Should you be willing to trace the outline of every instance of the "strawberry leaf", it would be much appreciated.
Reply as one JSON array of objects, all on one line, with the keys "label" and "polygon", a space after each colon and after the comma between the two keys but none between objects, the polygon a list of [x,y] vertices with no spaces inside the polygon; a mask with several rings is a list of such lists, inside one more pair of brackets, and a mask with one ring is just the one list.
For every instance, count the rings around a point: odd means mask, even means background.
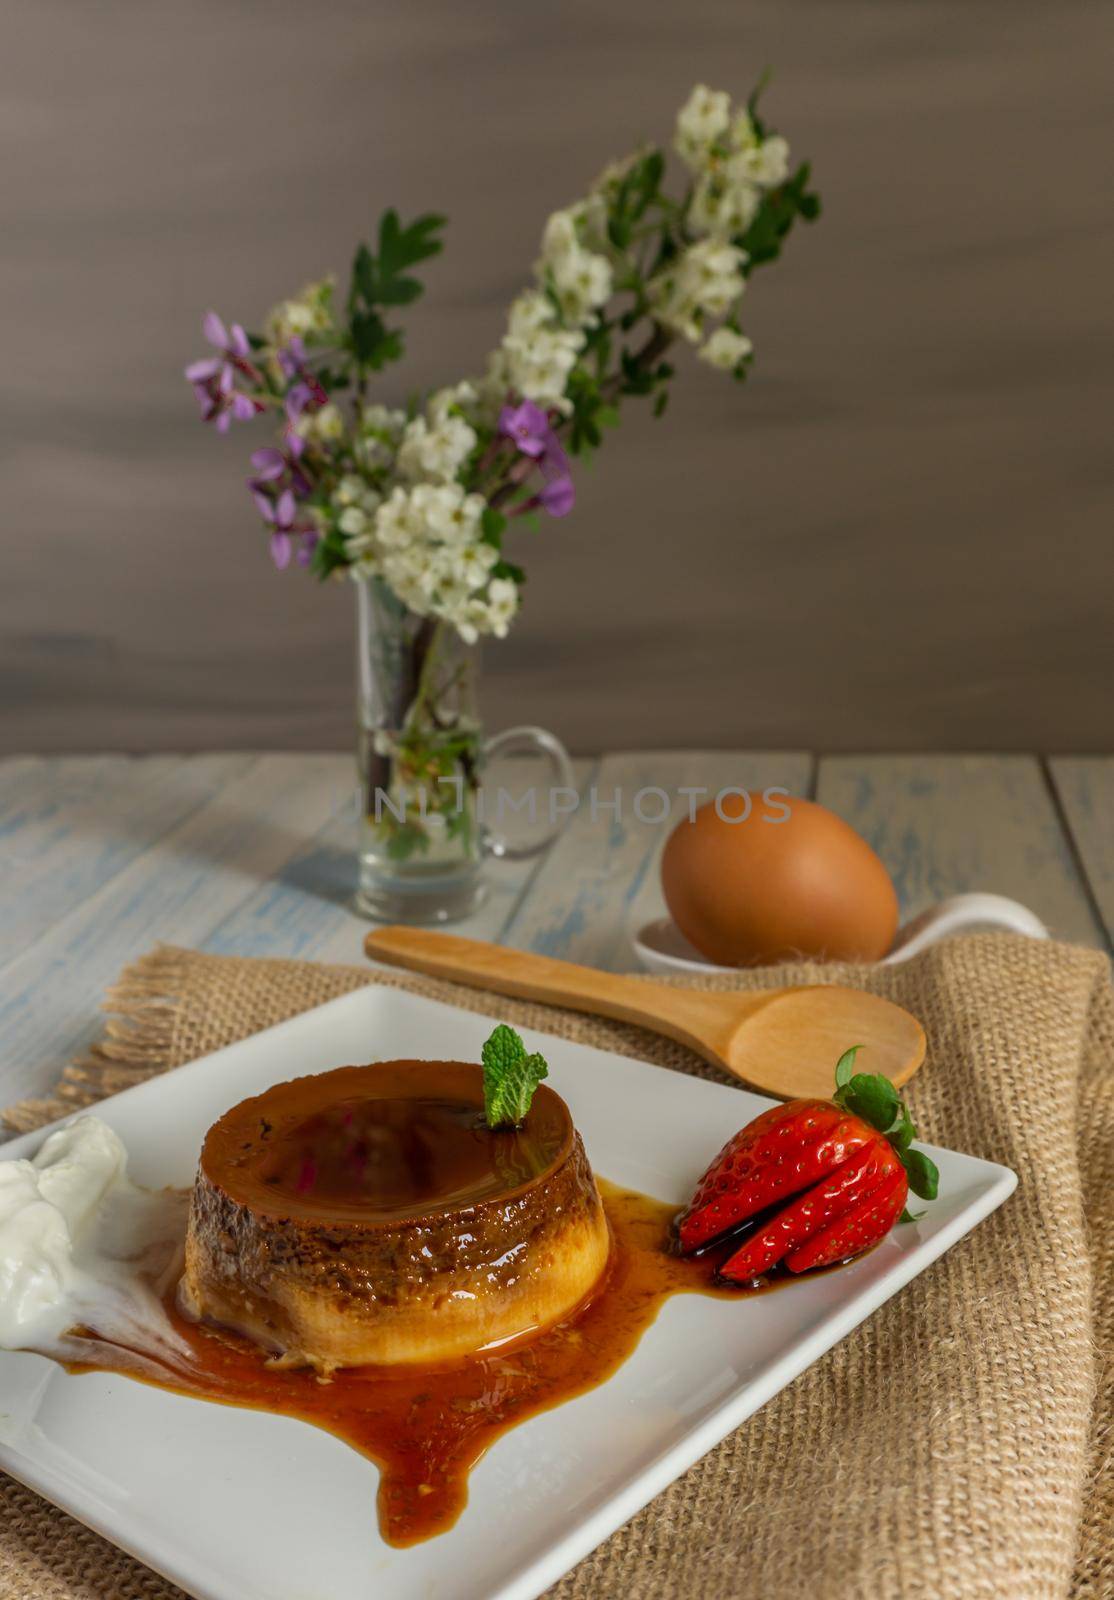
[{"label": "strawberry leaf", "polygon": [[936,1198],[938,1191],[939,1173],[937,1167],[921,1150],[909,1149],[901,1157],[906,1170],[911,1190],[920,1198],[930,1200]]},{"label": "strawberry leaf", "polygon": [[837,1103],[881,1132],[886,1133],[898,1118],[902,1103],[892,1082],[883,1075],[855,1074],[836,1092]]},{"label": "strawberry leaf", "polygon": [[525,1119],[538,1083],[548,1075],[547,1063],[539,1053],[528,1053],[520,1035],[506,1024],[499,1024],[483,1046],[482,1055],[486,1122],[489,1128],[517,1126]]},{"label": "strawberry leaf", "polygon": [[[885,1076],[853,1073],[855,1055],[862,1046],[853,1046],[840,1057],[835,1069],[836,1089],[833,1099],[842,1109],[860,1118],[884,1135],[905,1168],[909,1189],[921,1199],[934,1200],[938,1194],[939,1172],[935,1165],[923,1151],[912,1147],[917,1131],[909,1112],[892,1082]],[[917,1220],[906,1211],[901,1220]]]},{"label": "strawberry leaf", "polygon": [[842,1088],[849,1083],[854,1073],[854,1063],[858,1052],[864,1046],[856,1045],[849,1048],[838,1060],[835,1070],[835,1081],[838,1088]]}]

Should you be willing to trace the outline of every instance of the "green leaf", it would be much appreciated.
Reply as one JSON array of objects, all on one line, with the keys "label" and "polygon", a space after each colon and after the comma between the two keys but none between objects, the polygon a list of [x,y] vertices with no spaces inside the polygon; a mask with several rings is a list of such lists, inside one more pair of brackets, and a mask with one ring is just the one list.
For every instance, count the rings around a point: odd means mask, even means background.
[{"label": "green leaf", "polygon": [[539,1053],[528,1053],[520,1035],[507,1025],[499,1023],[483,1046],[482,1053],[485,1106],[485,1118],[490,1128],[518,1125],[526,1118],[537,1084],[549,1074],[545,1059]]},{"label": "green leaf", "polygon": [[368,358],[367,364],[374,370],[378,371],[390,362],[401,359],[404,352],[404,340],[401,330],[389,330],[381,337]]},{"label": "green leaf", "polygon": [[501,549],[501,540],[506,527],[507,519],[501,512],[487,504],[482,514],[481,521],[481,540],[497,549]]},{"label": "green leaf", "polygon": [[401,276],[385,280],[380,290],[379,300],[382,305],[404,305],[412,303],[424,292],[422,284],[416,278]]},{"label": "green leaf", "polygon": [[909,1148],[902,1157],[911,1190],[920,1198],[928,1200],[935,1199],[938,1193],[939,1173],[937,1167],[923,1151]]},{"label": "green leaf", "polygon": [[899,1224],[912,1223],[921,1220],[926,1213],[922,1212],[918,1213],[911,1213],[908,1208],[904,1208],[898,1220]]},{"label": "green leaf", "polygon": [[384,277],[393,277],[406,268],[440,253],[443,247],[442,241],[434,237],[445,226],[446,218],[432,214],[426,214],[404,229],[401,225],[396,211],[392,207],[382,215],[379,228],[379,270]]},{"label": "green leaf", "polygon": [[894,1123],[899,1114],[901,1102],[893,1083],[882,1075],[854,1074],[838,1092],[836,1098],[848,1110],[858,1116],[881,1132],[886,1132]]},{"label": "green leaf", "polygon": [[855,1058],[862,1045],[856,1045],[849,1048],[838,1060],[835,1070],[835,1080],[837,1088],[842,1088],[849,1082],[853,1074]]},{"label": "green leaf", "polygon": [[904,1156],[904,1152],[908,1149],[916,1135],[916,1129],[905,1105],[902,1102],[897,1123],[887,1133],[887,1138],[899,1156]]},{"label": "green leaf", "polygon": [[431,214],[423,217],[403,228],[395,211],[388,210],[379,221],[377,256],[365,243],[358,246],[353,260],[351,284],[348,297],[349,343],[358,369],[378,371],[390,362],[401,358],[404,349],[401,331],[387,328],[377,308],[410,305],[424,292],[419,279],[406,275],[406,269],[441,251],[442,243],[436,236],[446,219]]},{"label": "green leaf", "polygon": [[352,281],[353,289],[350,295],[350,305],[357,294],[370,304],[375,300],[375,268],[374,259],[366,244],[361,243],[356,250],[352,271]]},{"label": "green leaf", "polygon": [[408,821],[401,824],[391,834],[387,841],[386,848],[389,859],[400,861],[404,861],[410,858],[415,851],[428,852],[430,843],[426,830],[419,824]]}]

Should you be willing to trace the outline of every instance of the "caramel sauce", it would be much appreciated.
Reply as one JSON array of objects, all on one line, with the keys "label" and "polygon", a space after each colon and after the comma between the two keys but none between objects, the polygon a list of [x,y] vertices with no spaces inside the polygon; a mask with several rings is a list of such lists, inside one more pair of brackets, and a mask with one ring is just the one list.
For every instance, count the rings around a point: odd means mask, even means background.
[{"label": "caramel sauce", "polygon": [[556,1119],[537,1118],[520,1128],[489,1130],[481,1109],[471,1102],[446,1098],[355,1098],[333,1103],[286,1130],[282,1138],[263,1148],[252,1175],[289,1208],[293,1200],[303,1209],[344,1216],[350,1211],[382,1221],[401,1220],[433,1208],[471,1206],[531,1182],[547,1171],[560,1151],[564,1129]]},{"label": "caramel sauce", "polygon": [[[193,1358],[159,1380],[129,1363],[129,1351],[99,1344],[97,1363],[68,1365],[71,1372],[112,1369],[185,1395],[293,1416],[330,1431],[370,1458],[379,1468],[378,1513],[381,1535],[388,1544],[404,1548],[452,1527],[466,1504],[469,1471],[497,1438],[522,1421],[598,1386],[628,1358],[668,1297],[690,1291],[730,1298],[749,1291],[716,1285],[716,1267],[737,1244],[737,1239],[690,1259],[673,1252],[671,1223],[676,1208],[602,1181],[600,1185],[613,1242],[609,1271],[593,1295],[570,1319],[545,1331],[441,1368],[394,1366],[339,1369],[326,1381],[307,1368],[291,1369],[269,1359],[259,1347],[231,1333],[186,1321],[170,1299],[165,1307],[177,1331],[188,1344]],[[119,1363],[104,1359],[111,1349],[118,1349]]]},{"label": "caramel sauce", "polygon": [[567,1108],[553,1090],[540,1086],[521,1125],[493,1131],[485,1124],[482,1069],[471,1063],[401,1060],[338,1069],[285,1082],[236,1105],[208,1131],[201,1158],[203,1170],[237,1202],[263,1212],[310,1220],[338,1221],[375,1228],[457,1208],[506,1199],[545,1175],[571,1146],[573,1131]]}]

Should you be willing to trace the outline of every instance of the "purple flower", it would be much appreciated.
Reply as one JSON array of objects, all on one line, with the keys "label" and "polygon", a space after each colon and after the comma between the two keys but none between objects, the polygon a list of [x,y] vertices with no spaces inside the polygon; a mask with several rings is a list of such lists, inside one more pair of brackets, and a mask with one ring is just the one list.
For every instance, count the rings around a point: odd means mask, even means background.
[{"label": "purple flower", "polygon": [[553,430],[549,428],[545,450],[539,461],[539,468],[545,483],[537,498],[538,503],[553,517],[563,517],[573,509],[575,502],[575,492],[569,459]]},{"label": "purple flower", "polygon": [[544,485],[537,497],[538,504],[552,517],[559,518],[568,514],[575,506],[575,488],[571,477],[566,475],[555,479]]},{"label": "purple flower", "polygon": [[218,386],[227,391],[231,390],[234,379],[234,369],[229,358],[246,361],[250,354],[250,343],[242,326],[234,323],[228,331],[218,315],[211,311],[204,315],[202,326],[206,338],[221,354],[191,363],[185,370],[186,379],[195,384],[207,384],[212,380],[217,380]]},{"label": "purple flower", "polygon": [[280,369],[287,378],[292,378],[300,374],[305,365],[307,357],[304,342],[300,336],[295,335],[291,337],[287,346],[278,350],[276,354]]},{"label": "purple flower", "polygon": [[299,381],[288,391],[285,401],[285,407],[288,420],[292,423],[296,422],[303,412],[310,407],[313,402],[313,395],[307,383]]},{"label": "purple flower", "polygon": [[214,311],[204,315],[202,326],[205,337],[219,354],[192,363],[184,369],[187,380],[192,384],[204,422],[213,422],[218,432],[226,433],[232,419],[249,421],[263,406],[235,387],[237,372],[255,382],[260,382],[260,375],[249,359],[251,352],[250,342],[243,326],[233,323],[229,329]]},{"label": "purple flower", "polygon": [[504,406],[499,416],[498,429],[500,434],[510,439],[521,453],[534,458],[541,458],[553,436],[546,413],[532,401],[524,400],[517,406]]},{"label": "purple flower", "polygon": [[308,358],[304,341],[298,336],[293,336],[285,347],[277,351],[276,358],[283,375],[288,379],[296,379],[286,397],[287,415],[291,422],[312,405],[320,408],[328,402],[329,396],[308,365]]},{"label": "purple flower", "polygon": [[286,469],[287,463],[284,452],[272,447],[264,447],[252,453],[250,460],[259,479],[269,481],[282,477]]},{"label": "purple flower", "polygon": [[217,313],[210,311],[205,314],[202,325],[204,336],[216,348],[232,356],[246,359],[250,354],[250,343],[245,331],[241,325],[234,322],[228,330]]},{"label": "purple flower", "polygon": [[508,485],[521,484],[535,465],[543,478],[543,486],[535,495],[515,507],[511,515],[523,514],[541,508],[553,517],[563,517],[571,511],[575,503],[575,492],[569,460],[546,413],[533,402],[525,400],[516,406],[506,405],[500,414],[497,433],[512,440],[524,458],[511,468],[507,478]]},{"label": "purple flower", "polygon": [[299,565],[307,568],[311,562],[320,537],[316,528],[303,530],[300,534],[300,542],[296,557]]},{"label": "purple flower", "polygon": [[289,487],[298,498],[305,498],[311,492],[312,484],[298,463],[304,444],[297,434],[289,434],[286,451],[273,447],[264,447],[253,452],[250,459],[256,474],[247,480],[248,486],[257,499],[270,488],[276,495],[282,488]]},{"label": "purple flower", "polygon": [[295,552],[299,565],[306,566],[310,563],[319,538],[316,527],[309,521],[296,522],[297,504],[293,491],[289,488],[281,489],[273,499],[266,494],[263,479],[251,483],[253,495],[261,515],[270,528],[270,553],[276,568],[284,571]]}]

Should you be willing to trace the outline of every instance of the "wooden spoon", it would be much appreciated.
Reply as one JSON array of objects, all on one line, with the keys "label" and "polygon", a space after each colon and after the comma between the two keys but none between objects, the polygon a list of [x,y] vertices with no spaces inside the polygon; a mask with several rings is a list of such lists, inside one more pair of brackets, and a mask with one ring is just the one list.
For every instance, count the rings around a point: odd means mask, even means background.
[{"label": "wooden spoon", "polygon": [[890,1001],[839,985],[800,986],[757,993],[711,992],[671,986],[593,969],[500,946],[407,926],[388,926],[368,933],[364,947],[370,959],[511,996],[634,1023],[682,1043],[710,1062],[727,1069],[754,1088],[781,1098],[829,1097],[834,1089],[834,1063],[851,1044],[864,1046],[855,1065],[863,1072],[886,1074],[897,1086],[906,1083],[923,1061],[927,1042],[921,1024],[908,1012]]}]

